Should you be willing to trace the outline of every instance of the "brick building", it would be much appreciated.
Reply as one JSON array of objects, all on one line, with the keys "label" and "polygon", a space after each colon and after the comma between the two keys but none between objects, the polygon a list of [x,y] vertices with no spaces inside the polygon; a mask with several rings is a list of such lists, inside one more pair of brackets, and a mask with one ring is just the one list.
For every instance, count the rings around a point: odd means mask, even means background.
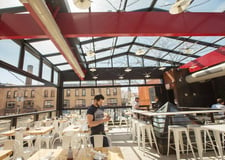
[{"label": "brick building", "polygon": [[[2,86],[0,89],[0,115],[10,114],[23,113],[37,111],[47,110],[56,108],[56,98],[57,92],[56,88],[52,87],[18,87]],[[101,93],[105,96],[105,105],[112,106],[121,106],[121,92],[120,88],[78,88],[76,89],[64,89],[64,108],[84,107],[92,104],[94,95]]]}]

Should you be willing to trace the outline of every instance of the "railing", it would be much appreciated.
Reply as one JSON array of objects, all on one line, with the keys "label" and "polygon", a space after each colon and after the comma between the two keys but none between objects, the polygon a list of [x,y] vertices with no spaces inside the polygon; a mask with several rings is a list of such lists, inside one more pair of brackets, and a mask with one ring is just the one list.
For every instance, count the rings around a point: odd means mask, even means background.
[{"label": "railing", "polygon": [[56,110],[47,110],[47,111],[31,112],[27,113],[19,114],[12,115],[0,116],[0,120],[10,120],[11,125],[9,126],[17,126],[17,123],[18,125],[19,121],[21,121],[25,119],[30,119],[28,118],[32,119],[32,121],[42,120],[42,119],[55,117],[56,115]]},{"label": "railing", "polygon": [[[132,108],[130,107],[132,106],[104,106],[103,109],[104,107],[104,112],[108,113],[111,117],[113,121],[118,121],[120,116],[125,116],[124,113]],[[81,114],[79,115],[86,116],[87,111],[88,107],[77,107],[73,108],[63,108],[63,114],[74,113]]]}]

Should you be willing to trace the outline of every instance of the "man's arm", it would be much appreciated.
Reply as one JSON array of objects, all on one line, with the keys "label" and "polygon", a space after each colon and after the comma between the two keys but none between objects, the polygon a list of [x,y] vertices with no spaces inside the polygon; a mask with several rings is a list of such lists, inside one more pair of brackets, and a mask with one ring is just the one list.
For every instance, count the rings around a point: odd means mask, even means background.
[{"label": "man's arm", "polygon": [[88,126],[91,127],[97,126],[105,122],[109,121],[110,118],[109,117],[105,117],[102,119],[97,121],[93,121],[93,115],[89,114],[87,114],[87,118]]}]

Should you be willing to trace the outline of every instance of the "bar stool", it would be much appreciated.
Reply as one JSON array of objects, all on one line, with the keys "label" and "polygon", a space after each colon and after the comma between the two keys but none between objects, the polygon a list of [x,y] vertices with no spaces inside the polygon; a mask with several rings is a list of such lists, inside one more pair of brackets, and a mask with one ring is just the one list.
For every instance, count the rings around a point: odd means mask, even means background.
[{"label": "bar stool", "polygon": [[145,151],[145,132],[146,130],[147,134],[150,144],[151,148],[152,147],[154,142],[158,155],[160,153],[158,147],[154,132],[153,127],[151,124],[147,124],[142,122],[140,122],[139,121],[137,130],[138,136],[137,134],[138,142],[138,147],[140,150],[140,143],[142,143],[142,146]]},{"label": "bar stool", "polygon": [[188,132],[190,132],[192,130],[194,131],[195,139],[196,143],[199,156],[201,160],[203,159],[203,148],[202,137],[201,133],[203,130],[204,134],[204,142],[205,146],[204,148],[206,151],[206,143],[207,143],[206,139],[207,135],[209,139],[211,144],[216,156],[217,156],[218,159],[218,155],[214,145],[211,137],[208,130],[201,127],[201,125],[196,125],[196,124],[194,125],[187,125]]},{"label": "bar stool", "polygon": [[131,128],[132,135],[132,139],[134,142],[137,136],[138,120],[134,119],[131,120],[132,123]]},{"label": "bar stool", "polygon": [[[193,148],[190,140],[189,135],[187,128],[179,125],[172,125],[168,126],[168,142],[167,151],[167,155],[169,155],[170,143],[170,133],[173,132],[174,141],[175,145],[176,154],[177,160],[181,159],[180,158],[180,148],[181,146],[182,152],[183,154],[184,152],[184,147],[182,133],[185,133],[187,138],[187,149],[189,144],[190,147],[192,152],[192,153],[195,159],[196,159],[195,154],[193,150]],[[180,143],[180,147],[179,146]]]}]

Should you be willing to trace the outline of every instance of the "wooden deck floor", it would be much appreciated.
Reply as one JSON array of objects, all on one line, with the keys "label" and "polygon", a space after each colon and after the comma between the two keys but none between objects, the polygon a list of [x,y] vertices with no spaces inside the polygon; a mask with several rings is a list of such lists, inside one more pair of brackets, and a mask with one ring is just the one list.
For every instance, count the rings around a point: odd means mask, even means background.
[{"label": "wooden deck floor", "polygon": [[[127,131],[127,128],[123,127],[115,126],[117,127],[110,127],[110,130],[108,134],[112,141],[112,145],[121,147],[122,152],[124,156],[125,160],[176,160],[176,155],[174,154],[168,155],[170,156],[163,155],[159,155],[155,149],[148,146],[147,147],[144,154],[142,149],[139,150],[136,141],[135,144],[132,140],[132,139],[130,131]],[[216,160],[218,159],[212,151],[205,153],[204,154],[203,160]],[[181,154],[181,160],[195,160],[190,152],[187,156],[187,154]],[[195,153],[196,155],[197,157],[197,153]]]}]

